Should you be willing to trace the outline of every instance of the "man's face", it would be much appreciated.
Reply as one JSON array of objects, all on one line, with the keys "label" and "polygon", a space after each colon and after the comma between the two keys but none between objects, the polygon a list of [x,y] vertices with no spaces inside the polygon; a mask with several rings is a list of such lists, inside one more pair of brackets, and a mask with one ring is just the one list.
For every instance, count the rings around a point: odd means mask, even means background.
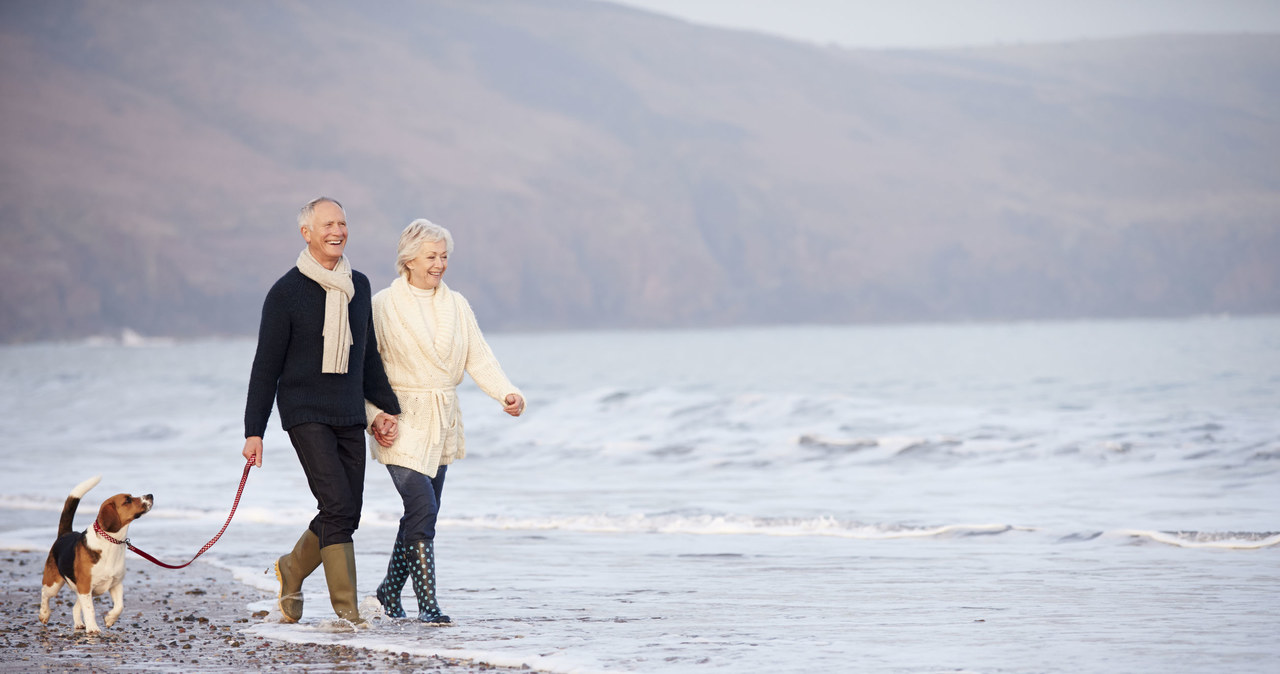
[{"label": "man's face", "polygon": [[301,227],[301,232],[313,257],[323,266],[330,270],[334,268],[343,255],[347,238],[347,223],[342,209],[332,202],[325,201],[317,204],[311,218],[310,225]]}]

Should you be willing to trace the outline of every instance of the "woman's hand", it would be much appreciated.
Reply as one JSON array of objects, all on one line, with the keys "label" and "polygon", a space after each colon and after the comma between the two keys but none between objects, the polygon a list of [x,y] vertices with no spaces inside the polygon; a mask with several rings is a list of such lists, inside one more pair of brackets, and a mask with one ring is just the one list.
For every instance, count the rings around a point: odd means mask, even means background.
[{"label": "woman's hand", "polygon": [[505,399],[504,411],[514,417],[519,417],[525,409],[525,400],[518,394],[511,393],[507,395]]},{"label": "woman's hand", "polygon": [[383,447],[390,447],[395,441],[398,434],[398,422],[397,417],[381,412],[375,417],[372,427],[372,431],[377,442]]}]

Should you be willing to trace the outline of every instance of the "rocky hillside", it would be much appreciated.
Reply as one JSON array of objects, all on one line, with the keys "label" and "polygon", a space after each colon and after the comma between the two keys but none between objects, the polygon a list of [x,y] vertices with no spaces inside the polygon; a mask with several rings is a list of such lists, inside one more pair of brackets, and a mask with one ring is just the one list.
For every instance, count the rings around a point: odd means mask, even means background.
[{"label": "rocky hillside", "polygon": [[396,236],[411,219],[424,216],[453,229],[457,243],[448,282],[468,296],[487,329],[1179,315],[1280,312],[1280,36],[1174,37],[952,51],[847,51],[710,28],[588,0],[178,3],[67,1],[0,4],[0,341],[70,338],[130,328],[149,335],[254,334],[262,295],[303,247],[292,220],[299,205],[322,193],[343,201],[351,224],[350,258],[381,287],[391,279]]}]

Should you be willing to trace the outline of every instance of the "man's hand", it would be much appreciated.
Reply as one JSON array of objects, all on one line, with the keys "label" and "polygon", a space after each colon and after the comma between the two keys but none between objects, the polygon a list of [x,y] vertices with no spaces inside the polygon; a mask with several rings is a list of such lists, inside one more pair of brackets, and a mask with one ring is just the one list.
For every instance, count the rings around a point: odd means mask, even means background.
[{"label": "man's hand", "polygon": [[397,418],[384,412],[380,412],[375,418],[372,426],[372,430],[375,438],[381,447],[390,447],[395,441],[398,436],[398,422]]},{"label": "man's hand", "polygon": [[261,436],[252,436],[247,438],[242,453],[245,459],[254,463],[255,467],[261,467],[262,463],[263,444]]}]

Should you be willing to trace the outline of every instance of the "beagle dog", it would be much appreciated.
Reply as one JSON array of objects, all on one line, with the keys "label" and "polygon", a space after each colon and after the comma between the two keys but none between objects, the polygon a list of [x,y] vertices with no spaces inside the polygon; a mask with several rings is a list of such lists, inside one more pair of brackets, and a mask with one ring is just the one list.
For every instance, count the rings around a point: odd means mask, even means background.
[{"label": "beagle dog", "polygon": [[125,573],[125,555],[127,531],[130,523],[151,509],[153,502],[152,494],[139,497],[121,493],[103,501],[92,527],[82,532],[71,532],[73,521],[81,497],[100,482],[101,476],[96,476],[81,483],[72,489],[64,504],[58,529],[58,536],[51,549],[44,568],[39,615],[41,623],[47,624],[50,616],[49,600],[55,598],[65,582],[70,584],[78,596],[71,611],[75,630],[85,628],[88,634],[100,633],[94,614],[93,597],[109,591],[113,605],[105,617],[105,625],[110,628],[123,612],[123,580]]}]

